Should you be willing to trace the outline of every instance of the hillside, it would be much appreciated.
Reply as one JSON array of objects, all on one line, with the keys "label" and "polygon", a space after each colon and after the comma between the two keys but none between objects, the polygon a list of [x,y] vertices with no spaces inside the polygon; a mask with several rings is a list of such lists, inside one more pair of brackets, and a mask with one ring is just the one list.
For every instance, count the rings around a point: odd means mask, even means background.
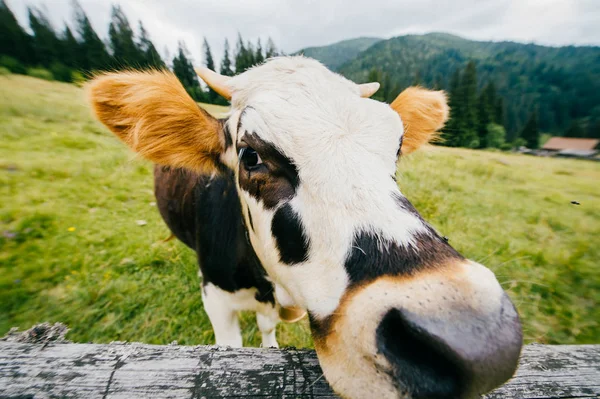
[{"label": "hillside", "polygon": [[332,69],[336,69],[345,63],[355,58],[358,54],[375,44],[383,39],[377,38],[360,37],[362,38],[351,39],[342,41],[329,45],[317,47],[312,47],[306,48],[297,52],[299,54],[303,54],[308,57],[316,59],[320,61]]},{"label": "hillside", "polygon": [[600,47],[550,47],[509,42],[478,42],[447,34],[433,33],[425,35],[410,35],[379,41],[337,69],[340,73],[358,82],[366,81],[369,71],[375,68],[389,75],[392,82],[401,89],[416,82],[428,87],[438,86],[447,89],[452,75],[458,69],[462,70],[469,60],[474,60],[477,66],[478,82],[480,88],[489,81],[493,81],[499,93],[505,100],[505,126],[512,135],[522,127],[533,110],[538,108],[539,126],[542,131],[558,134],[564,132],[575,119],[585,127],[599,126],[600,120]]},{"label": "hillside", "polygon": [[[214,343],[214,336],[201,301],[196,259],[192,251],[176,240],[164,241],[171,234],[158,214],[152,188],[152,165],[135,157],[120,141],[92,118],[82,89],[72,85],[16,75],[0,76],[0,246],[0,337],[15,325],[23,329],[44,321],[66,323],[71,329],[67,338],[77,342],[108,342],[116,340],[164,344],[174,341],[189,345]],[[523,321],[526,341],[562,344],[597,343],[600,332],[600,281],[598,277],[600,220],[597,204],[600,193],[600,163],[438,147],[432,147],[403,158],[398,169],[399,186],[416,207],[463,255],[489,266],[514,301]],[[307,319],[295,324],[280,323],[277,330],[280,346],[312,346]],[[242,322],[244,344],[258,346],[261,340],[253,315],[245,313]],[[224,108],[210,107],[210,112],[222,112]]]}]

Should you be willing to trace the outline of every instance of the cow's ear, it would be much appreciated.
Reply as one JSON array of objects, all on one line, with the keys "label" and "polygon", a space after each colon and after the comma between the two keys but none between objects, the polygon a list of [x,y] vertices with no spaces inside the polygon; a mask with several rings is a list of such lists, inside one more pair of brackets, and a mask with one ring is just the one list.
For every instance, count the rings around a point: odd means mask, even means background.
[{"label": "cow's ear", "polygon": [[169,71],[150,71],[148,72],[123,72],[102,74],[95,77],[87,87],[90,100],[96,117],[132,149],[145,158],[159,164],[180,167],[200,172],[212,172],[218,167],[218,160],[225,147],[221,122],[216,119],[200,108],[187,93],[177,78]]},{"label": "cow's ear", "polygon": [[423,145],[437,138],[438,131],[443,127],[449,116],[449,109],[444,91],[434,91],[428,90],[418,87],[410,87],[406,89],[392,102],[391,107],[400,115],[404,128],[404,135],[401,149],[403,154],[407,154],[417,149]]}]

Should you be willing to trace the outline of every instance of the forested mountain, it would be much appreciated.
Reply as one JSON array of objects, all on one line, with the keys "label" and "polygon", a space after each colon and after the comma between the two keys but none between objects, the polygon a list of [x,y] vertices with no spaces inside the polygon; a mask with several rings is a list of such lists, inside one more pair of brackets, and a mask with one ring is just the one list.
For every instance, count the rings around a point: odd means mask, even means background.
[{"label": "forested mountain", "polygon": [[345,63],[355,58],[360,53],[372,46],[374,44],[382,40],[383,39],[378,38],[360,37],[360,38],[345,40],[329,45],[317,47],[313,47],[305,48],[297,53],[316,59],[320,61],[332,69],[336,69]]},{"label": "forested mountain", "polygon": [[[540,131],[560,135],[575,129],[583,130],[589,136],[596,136],[600,127],[600,47],[550,47],[510,42],[478,42],[447,34],[433,33],[424,35],[407,35],[377,42],[351,60],[337,68],[340,73],[357,82],[366,82],[376,72],[387,80],[387,89],[391,97],[404,87],[417,83],[427,87],[451,90],[452,77],[464,70],[471,60],[475,66],[477,90],[481,90],[489,83],[493,83],[499,97],[503,99],[503,120],[498,122],[506,127],[508,140],[513,141],[530,118],[536,112]],[[329,59],[316,57],[324,62]]]}]

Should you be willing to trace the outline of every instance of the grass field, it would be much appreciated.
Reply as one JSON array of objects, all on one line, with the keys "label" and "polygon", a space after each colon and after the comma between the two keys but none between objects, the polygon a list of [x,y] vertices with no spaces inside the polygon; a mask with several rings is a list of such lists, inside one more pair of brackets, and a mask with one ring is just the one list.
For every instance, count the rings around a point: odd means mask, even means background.
[{"label": "grass field", "polygon": [[[42,81],[27,76],[0,76],[0,336],[13,326],[25,328],[42,321],[62,321],[72,329],[67,338],[79,342],[124,340],[154,343],[213,344],[213,333],[202,307],[194,254],[177,241],[162,242],[170,233],[159,216],[153,199],[151,165],[136,158],[115,138],[91,118],[82,90],[72,85]],[[399,165],[399,180],[402,190],[421,212],[462,253],[491,267],[516,303],[522,317],[527,341],[564,344],[600,342],[600,163],[572,160],[546,159],[509,154],[433,147],[405,159]],[[278,326],[280,345],[312,346],[307,322]],[[244,343],[257,346],[261,339],[251,314],[243,316]]]}]

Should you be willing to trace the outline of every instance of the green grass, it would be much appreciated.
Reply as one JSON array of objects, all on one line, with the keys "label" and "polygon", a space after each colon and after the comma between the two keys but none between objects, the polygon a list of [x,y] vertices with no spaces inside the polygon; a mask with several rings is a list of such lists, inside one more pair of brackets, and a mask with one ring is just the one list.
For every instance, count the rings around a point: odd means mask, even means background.
[{"label": "green grass", "polygon": [[[82,90],[72,85],[45,81],[23,76],[0,75],[0,336],[13,326],[25,328],[42,321],[63,321],[72,329],[67,338],[78,342],[124,340],[153,343],[210,344],[215,340],[202,306],[194,254],[177,241],[162,242],[169,234],[153,202],[151,165],[134,157],[125,147],[90,116]],[[546,159],[499,153],[451,149],[435,147],[408,157],[399,164],[399,181],[404,192],[428,220],[462,253],[491,267],[516,303],[522,316],[527,340],[551,343],[577,343],[600,342],[599,284],[598,269],[600,257],[600,164],[585,161]],[[281,345],[313,346],[306,320],[296,325],[281,324],[277,330]],[[261,340],[252,314],[243,314],[244,343],[258,347]],[[209,111],[220,114],[226,110],[217,106]],[[578,200],[582,205],[571,205],[570,200]],[[146,226],[137,225],[138,220],[147,221]]]}]

